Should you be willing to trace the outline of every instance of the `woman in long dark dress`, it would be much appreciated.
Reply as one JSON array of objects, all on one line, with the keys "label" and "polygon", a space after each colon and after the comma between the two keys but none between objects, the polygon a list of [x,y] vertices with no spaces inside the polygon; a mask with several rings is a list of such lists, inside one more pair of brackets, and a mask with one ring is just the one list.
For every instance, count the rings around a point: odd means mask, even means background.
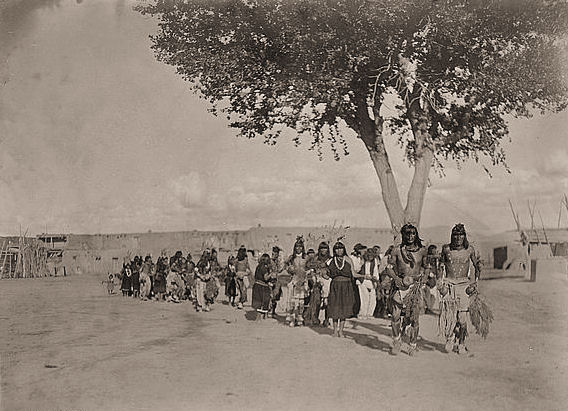
[{"label": "woman in long dark dress", "polygon": [[166,277],[168,273],[169,269],[169,265],[168,261],[167,256],[163,255],[159,257],[156,266],[156,270],[153,287],[154,287],[154,292],[157,301],[162,301],[166,290]]},{"label": "woman in long dark dress", "polygon": [[123,267],[121,275],[122,275],[121,287],[122,295],[125,296],[130,296],[132,292],[131,289],[132,286],[131,281],[131,273],[130,264],[123,264]]},{"label": "woman in long dark dress", "polygon": [[140,267],[138,263],[138,259],[136,257],[134,261],[131,265],[132,274],[131,276],[131,280],[133,295],[134,298],[139,298],[140,294]]},{"label": "woman in long dark dress", "polygon": [[271,296],[271,289],[268,283],[271,274],[270,267],[271,260],[269,254],[263,254],[260,258],[255,271],[255,280],[252,291],[252,306],[257,312],[256,321],[266,317],[269,308]]},{"label": "woman in long dark dress", "polygon": [[333,335],[337,337],[344,337],[343,330],[345,324],[345,320],[353,315],[354,299],[354,294],[352,284],[352,268],[345,258],[346,250],[343,243],[337,242],[333,248],[334,257],[328,262],[329,272],[329,277],[332,279],[330,287],[330,291],[328,299],[328,316],[332,319],[334,331]]},{"label": "woman in long dark dress", "polygon": [[235,307],[236,287],[237,289],[236,276],[235,259],[232,255],[228,259],[228,261],[225,279],[225,294],[228,298],[231,306]]}]

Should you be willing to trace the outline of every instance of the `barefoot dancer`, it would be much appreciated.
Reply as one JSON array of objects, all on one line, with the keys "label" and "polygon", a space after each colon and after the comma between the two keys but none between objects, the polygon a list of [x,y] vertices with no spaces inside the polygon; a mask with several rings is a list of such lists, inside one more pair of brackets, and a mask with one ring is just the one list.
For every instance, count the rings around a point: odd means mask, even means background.
[{"label": "barefoot dancer", "polygon": [[[442,284],[439,290],[442,295],[442,307],[455,307],[456,313],[448,313],[452,316],[457,316],[450,321],[456,321],[455,328],[447,330],[445,337],[447,342],[445,348],[447,352],[456,351],[463,354],[469,349],[465,345],[467,334],[467,325],[466,321],[469,304],[469,299],[466,290],[470,284],[476,284],[481,275],[481,262],[472,245],[468,243],[465,227],[461,224],[457,224],[452,228],[450,244],[443,245],[441,256]],[[447,310],[442,309],[441,315],[448,315]],[[470,274],[471,265],[474,269],[474,274]]]},{"label": "barefoot dancer", "polygon": [[[329,324],[328,308],[328,303],[331,281],[329,274],[329,269],[327,264],[331,258],[328,242],[321,242],[318,247],[318,251],[315,262],[315,279],[316,283],[321,285],[321,305],[320,310],[324,310],[325,315],[322,325],[326,328]],[[315,323],[319,323],[319,310],[316,314],[318,319]]]},{"label": "barefoot dancer", "polygon": [[287,318],[291,327],[298,325],[303,325],[304,300],[306,295],[307,289],[306,266],[306,256],[303,237],[299,236],[294,245],[293,253],[288,259],[285,264],[286,270],[292,277],[288,285],[289,293],[289,310]]},{"label": "barefoot dancer", "polygon": [[[415,282],[420,282],[423,271],[422,263],[427,251],[423,245],[416,228],[412,224],[407,224],[402,227],[401,231],[402,243],[397,247],[393,248],[391,256],[391,263],[386,267],[393,280],[392,289],[390,296],[391,300],[392,318],[391,322],[393,337],[393,345],[391,353],[395,355],[400,353],[402,343],[401,339],[403,312],[404,307],[403,303],[403,299],[409,290],[409,286]],[[409,355],[413,356],[417,349],[417,339],[419,331],[419,326],[417,318],[410,320],[409,317],[405,319],[407,324],[411,325]],[[409,312],[411,307],[406,307]]]}]

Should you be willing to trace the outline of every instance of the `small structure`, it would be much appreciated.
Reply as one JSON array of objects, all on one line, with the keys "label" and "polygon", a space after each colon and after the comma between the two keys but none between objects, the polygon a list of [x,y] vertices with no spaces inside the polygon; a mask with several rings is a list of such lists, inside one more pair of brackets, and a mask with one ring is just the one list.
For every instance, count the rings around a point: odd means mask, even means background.
[{"label": "small structure", "polygon": [[65,266],[63,264],[63,257],[66,245],[68,240],[68,236],[64,234],[52,234],[44,233],[37,236],[37,239],[43,243],[47,253],[47,268],[50,276],[56,276],[60,275],[63,276],[67,275]]},{"label": "small structure", "polygon": [[0,240],[0,278],[24,278],[43,277],[49,275],[47,260],[48,253],[43,243],[36,238],[23,236],[16,237],[7,237]]}]

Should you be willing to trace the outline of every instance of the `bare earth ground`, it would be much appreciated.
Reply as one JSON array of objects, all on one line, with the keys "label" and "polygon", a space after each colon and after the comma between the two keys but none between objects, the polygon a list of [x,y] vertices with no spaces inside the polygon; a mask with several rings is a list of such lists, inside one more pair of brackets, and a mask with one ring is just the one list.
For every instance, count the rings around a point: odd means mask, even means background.
[{"label": "bare earth ground", "polygon": [[1,410],[220,410],[390,409],[394,410],[531,409],[562,410],[568,407],[568,320],[568,280],[557,275],[531,283],[515,278],[482,281],[481,288],[495,311],[495,321],[487,341],[472,336],[473,359],[442,353],[441,340],[436,336],[435,316],[422,316],[420,351],[416,357],[389,355],[390,327],[386,320],[353,321],[346,331],[347,339],[335,339],[323,328],[290,328],[275,320],[256,323],[247,319],[250,315],[218,302],[211,313],[196,313],[189,303],[176,304],[137,301],[133,299],[107,295],[97,276],[0,281]]}]

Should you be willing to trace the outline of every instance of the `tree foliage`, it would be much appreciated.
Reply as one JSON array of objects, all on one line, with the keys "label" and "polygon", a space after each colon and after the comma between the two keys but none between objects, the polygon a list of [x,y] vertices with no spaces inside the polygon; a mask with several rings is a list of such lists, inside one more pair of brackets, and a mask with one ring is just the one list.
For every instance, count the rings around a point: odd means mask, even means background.
[{"label": "tree foliage", "polygon": [[316,148],[327,138],[334,147],[347,148],[338,127],[343,122],[360,135],[361,107],[377,108],[389,92],[398,96],[397,113],[388,123],[412,160],[416,149],[413,136],[400,131],[410,128],[408,108],[415,102],[428,109],[431,117],[428,128],[436,155],[457,160],[487,155],[497,164],[505,160],[498,143],[508,134],[504,115],[530,116],[532,107],[542,110],[561,110],[566,106],[567,88],[565,57],[568,20],[566,2],[516,1],[348,0],[264,0],[172,1],[160,0],[141,8],[142,12],[160,15],[160,31],[152,40],[159,60],[171,65],[217,108],[218,102],[233,121],[231,125],[247,137],[264,136],[267,143],[274,143],[284,125],[311,137]]},{"label": "tree foliage", "polygon": [[[441,168],[444,160],[464,161],[485,156],[495,165],[506,163],[501,143],[508,135],[507,116],[527,117],[536,111],[562,111],[568,102],[567,57],[568,7],[566,1],[541,0],[330,0],[159,0],[140,7],[140,12],[159,16],[159,32],[151,38],[158,60],[173,66],[211,105],[213,112],[226,114],[231,124],[247,137],[263,136],[266,143],[274,144],[284,128],[294,129],[297,144],[303,135],[309,136],[312,147],[320,153],[324,143],[329,142],[336,158],[348,153],[343,131],[345,127],[354,131],[369,151],[379,175],[390,168],[383,143],[385,127],[404,149],[411,165],[427,154],[425,166],[418,172],[427,174],[432,162]],[[376,164],[382,155],[387,168]],[[394,107],[387,116],[384,105]]]}]

